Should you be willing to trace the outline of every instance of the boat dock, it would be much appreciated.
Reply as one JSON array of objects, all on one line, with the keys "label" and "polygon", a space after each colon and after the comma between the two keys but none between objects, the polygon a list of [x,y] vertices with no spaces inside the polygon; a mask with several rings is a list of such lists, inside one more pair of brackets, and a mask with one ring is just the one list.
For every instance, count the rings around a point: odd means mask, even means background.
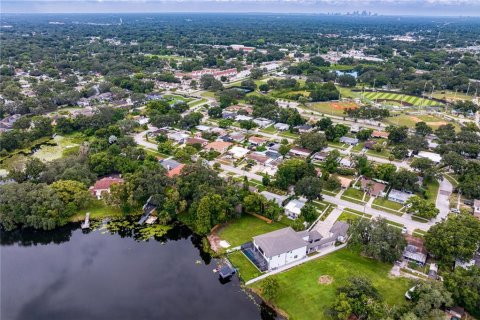
[{"label": "boat dock", "polygon": [[90,227],[90,220],[89,222],[90,217],[90,213],[88,211],[86,214],[85,220],[81,225],[81,229],[89,229]]}]

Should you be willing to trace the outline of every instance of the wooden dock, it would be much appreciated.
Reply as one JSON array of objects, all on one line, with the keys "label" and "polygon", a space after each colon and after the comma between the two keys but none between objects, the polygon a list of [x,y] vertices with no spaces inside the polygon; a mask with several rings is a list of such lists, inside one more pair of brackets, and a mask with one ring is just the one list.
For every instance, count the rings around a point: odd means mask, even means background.
[{"label": "wooden dock", "polygon": [[90,227],[90,214],[88,211],[86,214],[85,220],[81,225],[81,229],[89,229]]}]

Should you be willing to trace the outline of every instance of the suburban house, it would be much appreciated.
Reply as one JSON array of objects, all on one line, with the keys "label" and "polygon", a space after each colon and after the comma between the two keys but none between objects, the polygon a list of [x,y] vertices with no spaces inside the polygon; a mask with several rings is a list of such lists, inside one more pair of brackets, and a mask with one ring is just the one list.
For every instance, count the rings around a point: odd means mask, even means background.
[{"label": "suburban house", "polygon": [[285,214],[291,219],[297,219],[301,212],[301,209],[305,206],[306,202],[299,199],[292,199],[285,207]]},{"label": "suburban house", "polygon": [[205,146],[205,149],[209,151],[212,150],[220,153],[221,154],[225,153],[232,144],[233,143],[221,141],[215,141],[210,143]]},{"label": "suburban house", "polygon": [[299,133],[305,133],[310,132],[314,129],[313,128],[311,125],[302,125],[294,127],[294,129],[298,130]]},{"label": "suburban house", "polygon": [[318,151],[320,152],[316,152],[312,157],[313,159],[321,162],[325,161],[329,153],[324,151]]},{"label": "suburban house", "polygon": [[423,151],[419,151],[417,155],[417,157],[421,158],[425,158],[429,159],[435,163],[436,164],[440,163],[442,159],[442,156],[439,154],[431,152]]},{"label": "suburban house", "polygon": [[354,146],[358,144],[359,143],[359,139],[350,137],[344,136],[339,139],[340,142],[348,144]]},{"label": "suburban house", "polygon": [[423,239],[411,236],[407,234],[405,237],[407,244],[402,255],[405,260],[417,263],[417,264],[424,265],[426,261],[427,257],[426,249],[424,247],[424,243]]},{"label": "suburban house", "polygon": [[476,199],[474,201],[474,216],[479,219],[480,219],[480,200]]},{"label": "suburban house", "polygon": [[354,167],[353,166],[353,165],[352,161],[348,158],[342,158],[339,163],[341,167],[348,168]]},{"label": "suburban house", "polygon": [[289,125],[284,123],[276,123],[274,126],[274,128],[280,131],[285,131],[289,129]]},{"label": "suburban house", "polygon": [[283,203],[287,198],[287,196],[282,195],[278,195],[278,194],[266,191],[263,191],[259,193],[264,196],[268,201],[273,200],[274,200],[281,208]]},{"label": "suburban house", "polygon": [[240,115],[236,115],[235,118],[236,121],[249,121],[253,119],[254,118],[250,116]]},{"label": "suburban house", "polygon": [[379,196],[383,196],[386,185],[366,178],[362,177],[360,181],[362,190],[371,196],[377,197]]},{"label": "suburban house", "polygon": [[172,169],[167,172],[167,176],[171,178],[172,178],[177,175],[179,175],[181,171],[185,166],[185,164],[181,164]]},{"label": "suburban house", "polygon": [[114,184],[123,183],[124,181],[122,178],[114,176],[108,176],[110,177],[105,177],[96,181],[94,185],[89,188],[90,192],[98,199],[102,198],[104,193],[110,193],[110,187]]},{"label": "suburban house", "polygon": [[169,171],[178,167],[179,166],[183,165],[182,164],[172,159],[164,159],[166,160],[161,160],[160,163],[167,171]]},{"label": "suburban house", "polygon": [[396,202],[402,204],[406,202],[409,198],[413,196],[413,194],[408,193],[394,189],[393,189],[389,192],[388,196],[388,200]]},{"label": "suburban house", "polygon": [[347,189],[350,185],[353,180],[354,179],[339,176],[337,179],[338,179],[341,185],[342,190],[343,189]]},{"label": "suburban house", "polygon": [[348,223],[341,221],[337,221],[332,227],[324,238],[317,230],[309,231],[302,231],[296,232],[290,227],[278,230],[254,237],[252,242],[242,245],[242,252],[262,271],[270,271],[289,264],[306,258],[308,254],[319,251],[323,248],[335,245],[336,241],[344,243],[347,239]]},{"label": "suburban house", "polygon": [[263,118],[256,118],[258,119],[254,119],[253,122],[258,125],[259,128],[264,128],[272,124],[273,122],[271,120]]},{"label": "suburban house", "polygon": [[253,153],[248,154],[246,158],[254,161],[259,164],[264,165],[269,161],[271,161],[270,158],[265,155],[260,153],[255,152]]},{"label": "suburban house", "polygon": [[311,153],[311,151],[310,150],[298,147],[294,147],[289,150],[289,155],[292,156],[302,157],[304,158],[308,157]]},{"label": "suburban house", "polygon": [[474,266],[480,267],[480,251],[477,251],[472,259],[468,261],[462,261],[458,259],[456,259],[455,264],[455,268],[462,268],[466,269],[471,267]]},{"label": "suburban house", "polygon": [[251,145],[258,146],[264,145],[268,140],[264,138],[255,136],[251,136],[248,140],[248,141]]},{"label": "suburban house", "polygon": [[253,247],[254,249],[260,257],[256,257],[258,261],[263,258],[263,264],[266,269],[261,271],[272,270],[290,263],[304,259],[307,255],[307,242],[296,232],[290,227],[285,228],[268,233],[259,236],[253,237]]},{"label": "suburban house", "polygon": [[371,135],[372,138],[379,138],[388,139],[389,135],[389,132],[383,131],[373,131]]},{"label": "suburban house", "polygon": [[236,133],[232,133],[228,136],[230,137],[232,141],[234,141],[238,143],[240,143],[245,140],[245,135],[243,133],[239,132],[234,132]]},{"label": "suburban house", "polygon": [[193,145],[198,144],[202,146],[203,147],[208,144],[208,140],[202,138],[194,137],[195,138],[190,137],[186,139],[185,142],[186,145]]},{"label": "suburban house", "polygon": [[242,158],[250,152],[248,149],[236,146],[235,146],[228,150],[228,153],[232,155],[235,159],[240,159]]}]

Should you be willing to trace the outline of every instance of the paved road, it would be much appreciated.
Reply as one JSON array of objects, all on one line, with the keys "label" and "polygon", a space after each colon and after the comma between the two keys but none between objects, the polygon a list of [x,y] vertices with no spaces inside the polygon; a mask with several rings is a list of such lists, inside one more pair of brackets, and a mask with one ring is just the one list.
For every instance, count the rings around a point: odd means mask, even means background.
[{"label": "paved road", "polygon": [[435,222],[439,222],[443,219],[446,219],[450,210],[450,203],[449,198],[453,191],[453,187],[451,183],[445,178],[444,179],[440,181],[439,191],[436,200],[436,206],[440,211],[438,215],[435,219]]},{"label": "paved road", "polygon": [[157,150],[157,144],[152,143],[144,140],[146,134],[155,130],[156,128],[153,127],[149,125],[149,129],[136,134],[133,137],[135,141],[137,144],[149,149]]},{"label": "paved road", "polygon": [[425,223],[423,223],[411,220],[410,216],[406,215],[402,216],[399,216],[392,214],[376,209],[347,201],[346,200],[338,199],[332,196],[322,194],[323,199],[327,201],[339,205],[337,206],[353,209],[357,211],[364,212],[370,214],[374,217],[383,217],[389,220],[394,222],[399,223],[407,227],[410,234],[416,229],[420,229],[426,231],[435,223],[432,221]]}]

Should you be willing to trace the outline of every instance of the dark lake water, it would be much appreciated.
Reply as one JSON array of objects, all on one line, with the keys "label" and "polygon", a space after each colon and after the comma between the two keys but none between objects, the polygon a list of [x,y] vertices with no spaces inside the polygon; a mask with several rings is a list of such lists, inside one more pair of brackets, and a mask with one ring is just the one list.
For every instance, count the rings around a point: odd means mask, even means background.
[{"label": "dark lake water", "polygon": [[128,237],[96,231],[85,234],[74,225],[47,232],[19,231],[12,233],[2,232],[0,252],[1,264],[1,303],[0,316],[1,320],[87,319],[272,319],[271,315],[242,290],[236,277],[226,284],[222,284],[213,272],[217,262],[199,248],[198,239],[186,227],[177,226],[159,241],[140,242]]}]

